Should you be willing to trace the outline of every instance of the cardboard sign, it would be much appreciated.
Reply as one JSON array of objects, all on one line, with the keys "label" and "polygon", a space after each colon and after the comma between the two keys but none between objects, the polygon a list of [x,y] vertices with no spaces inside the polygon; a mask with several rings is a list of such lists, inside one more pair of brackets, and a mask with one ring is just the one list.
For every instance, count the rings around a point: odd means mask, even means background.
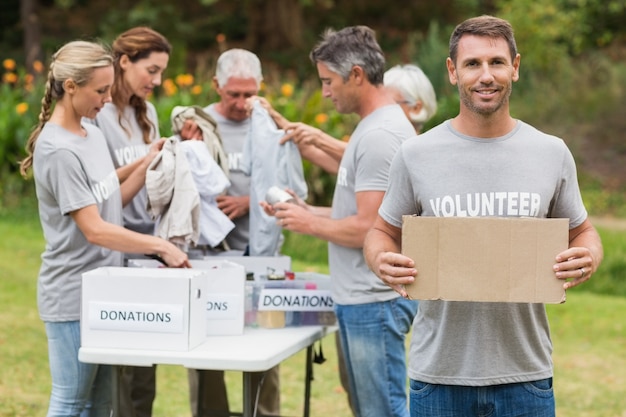
[{"label": "cardboard sign", "polygon": [[402,230],[402,253],[415,261],[418,274],[414,283],[405,287],[408,293],[413,299],[432,300],[495,302],[560,303],[565,301],[564,281],[556,278],[553,268],[557,254],[568,248],[569,232],[568,219],[477,217],[436,217],[404,216]]}]

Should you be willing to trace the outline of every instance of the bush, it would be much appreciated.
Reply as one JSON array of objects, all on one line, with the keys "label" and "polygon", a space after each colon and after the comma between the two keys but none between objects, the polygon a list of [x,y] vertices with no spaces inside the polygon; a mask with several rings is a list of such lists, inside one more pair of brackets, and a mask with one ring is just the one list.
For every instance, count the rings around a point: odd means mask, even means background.
[{"label": "bush", "polygon": [[[0,100],[2,104],[0,108],[0,210],[4,205],[7,199],[15,199],[15,194],[19,195],[28,189],[28,185],[19,180],[19,163],[24,156],[24,148],[31,130],[37,121],[43,89],[43,83],[41,77],[25,73],[24,68],[18,68],[14,60],[6,58],[3,63],[2,81],[0,85]],[[42,70],[41,64],[35,64],[35,68]]]}]

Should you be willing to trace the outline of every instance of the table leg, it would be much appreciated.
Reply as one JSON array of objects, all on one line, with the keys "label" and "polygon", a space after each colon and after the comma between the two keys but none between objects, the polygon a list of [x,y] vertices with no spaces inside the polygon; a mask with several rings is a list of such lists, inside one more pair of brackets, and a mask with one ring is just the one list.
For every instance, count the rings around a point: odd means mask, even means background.
[{"label": "table leg", "polygon": [[304,417],[309,417],[310,413],[310,402],[311,386],[311,382],[313,378],[313,360],[312,355],[313,349],[313,345],[307,346],[306,359],[305,386],[304,411],[303,413]]},{"label": "table leg", "polygon": [[204,416],[203,402],[203,395],[205,394],[204,385],[204,379],[203,370],[194,370],[197,374],[198,381],[197,388],[197,402],[196,406],[197,416],[200,417]]},{"label": "table leg", "polygon": [[253,417],[254,404],[255,402],[254,400],[255,396],[252,389],[252,374],[249,372],[243,372],[243,417]]},{"label": "table leg", "polygon": [[111,416],[115,417],[119,417],[119,383],[120,373],[121,367],[117,365],[111,365],[112,381],[111,380],[112,386],[112,403]]}]

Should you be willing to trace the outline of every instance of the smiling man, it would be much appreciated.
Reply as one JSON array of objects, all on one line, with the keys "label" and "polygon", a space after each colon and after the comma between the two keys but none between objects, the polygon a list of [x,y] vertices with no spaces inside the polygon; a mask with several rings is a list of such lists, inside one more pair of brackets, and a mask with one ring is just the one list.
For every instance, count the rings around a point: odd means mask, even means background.
[{"label": "smiling man", "polygon": [[[579,190],[574,159],[563,141],[512,117],[508,111],[513,82],[519,79],[520,60],[510,23],[488,15],[466,20],[457,26],[450,39],[450,55],[446,62],[450,82],[458,87],[461,109],[456,117],[403,144],[393,161],[389,175],[390,183],[374,224],[366,238],[364,250],[367,263],[380,279],[406,297],[404,286],[421,278],[413,260],[400,254],[402,215],[439,216],[492,216],[515,217],[526,215],[569,219],[569,248],[556,256],[553,268],[565,289],[584,283],[597,269],[603,256],[600,238],[588,219]],[[552,417],[556,414],[552,384],[553,368],[551,357],[552,347],[546,310],[543,304],[422,301],[414,323],[409,357],[410,397],[411,417],[465,416],[519,416]],[[478,199],[491,201],[498,210],[487,212],[479,210]]]}]

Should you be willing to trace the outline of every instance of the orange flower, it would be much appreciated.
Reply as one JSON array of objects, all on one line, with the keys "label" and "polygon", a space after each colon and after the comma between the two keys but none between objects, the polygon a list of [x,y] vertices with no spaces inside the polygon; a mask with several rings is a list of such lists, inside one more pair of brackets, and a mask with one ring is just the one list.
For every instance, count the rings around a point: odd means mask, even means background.
[{"label": "orange flower", "polygon": [[15,70],[16,66],[16,64],[15,60],[8,58],[3,61],[3,65],[4,69],[8,71],[11,71]]},{"label": "orange flower", "polygon": [[318,113],[315,117],[315,122],[319,125],[323,124],[327,122],[329,118],[327,114],[323,113]]},{"label": "orange flower", "polygon": [[226,41],[226,37],[225,34],[221,33],[220,33],[216,35],[216,40],[218,43],[222,43]]},{"label": "orange flower", "polygon": [[23,102],[22,102],[17,105],[16,106],[16,111],[20,116],[27,112],[29,107],[27,103]]},{"label": "orange flower", "polygon": [[202,92],[202,86],[200,85],[194,85],[191,89],[192,96],[193,95],[200,95]]},{"label": "orange flower", "polygon": [[176,85],[173,80],[168,78],[168,79],[164,80],[162,84],[164,91],[167,96],[171,96],[175,95],[178,89],[177,89]]},{"label": "orange flower", "polygon": [[3,76],[3,81],[6,83],[10,84],[14,84],[17,82],[18,78],[16,74],[14,73],[12,73],[8,72],[10,73],[5,73]]},{"label": "orange flower", "polygon": [[294,91],[294,86],[288,83],[286,83],[281,86],[281,94],[286,97],[288,98],[292,96]]},{"label": "orange flower", "polygon": [[33,67],[34,71],[38,73],[42,73],[44,69],[44,67],[41,61],[37,60],[33,62]]},{"label": "orange flower", "polygon": [[180,74],[176,76],[175,81],[178,86],[182,88],[183,87],[188,87],[192,85],[193,85],[194,79],[193,75],[189,74]]}]

